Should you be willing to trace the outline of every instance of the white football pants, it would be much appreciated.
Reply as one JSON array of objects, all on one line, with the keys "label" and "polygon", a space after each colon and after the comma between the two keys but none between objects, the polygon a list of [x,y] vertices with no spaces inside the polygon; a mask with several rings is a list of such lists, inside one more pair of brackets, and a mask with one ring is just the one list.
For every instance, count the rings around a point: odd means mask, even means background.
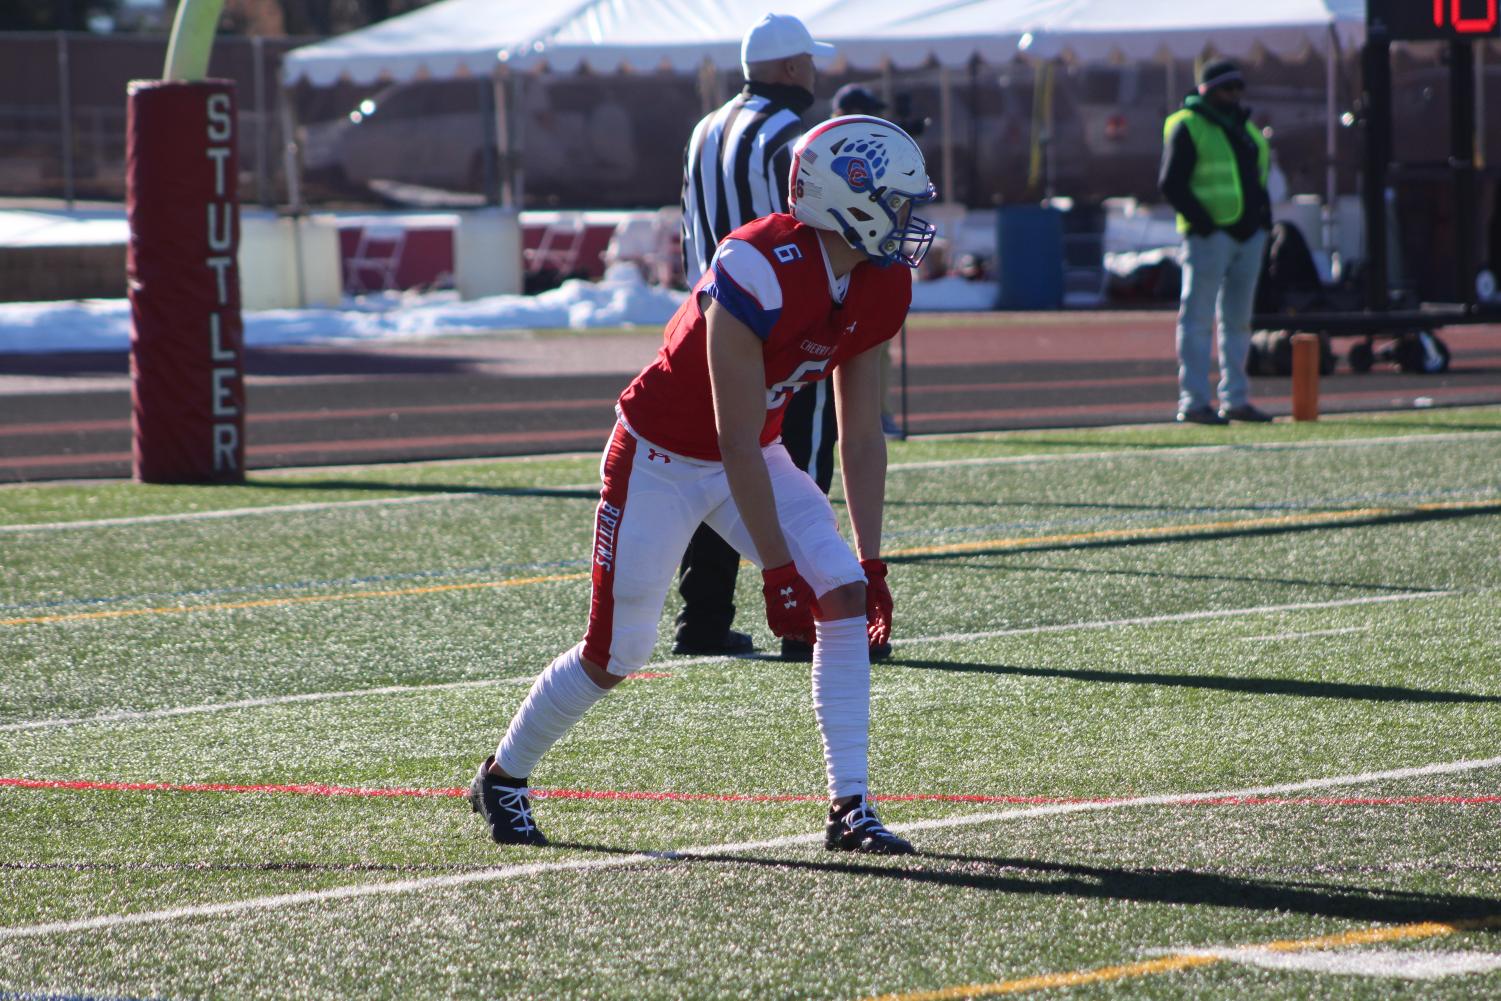
[{"label": "white football pants", "polygon": [[[593,591],[583,656],[622,677],[643,666],[655,646],[662,608],[688,542],[699,523],[707,523],[748,560],[764,568],[733,501],[722,464],[686,457],[663,449],[635,435],[623,422],[618,422],[601,461],[602,492],[596,515],[593,554]],[[797,568],[817,597],[846,584],[866,581],[857,557],[838,531],[837,518],[827,498],[808,475],[796,467],[779,441],[763,448],[780,524]]]}]

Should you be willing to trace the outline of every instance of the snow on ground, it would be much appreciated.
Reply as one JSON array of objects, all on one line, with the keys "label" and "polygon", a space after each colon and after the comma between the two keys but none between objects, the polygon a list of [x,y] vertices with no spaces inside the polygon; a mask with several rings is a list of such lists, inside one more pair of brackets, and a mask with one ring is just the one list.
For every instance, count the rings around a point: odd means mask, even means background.
[{"label": "snow on ground", "polygon": [[[347,300],[342,308],[261,311],[243,313],[245,345],[255,347],[310,343],[391,341],[481,334],[510,329],[566,328],[579,329],[628,326],[661,327],[672,316],[686,293],[645,284],[633,266],[615,266],[598,282],[570,281],[555,289],[532,296],[495,296],[464,302],[453,292],[359,297]],[[126,350],[129,345],[131,319],[127,299],[21,303],[0,303],[0,353]],[[913,308],[935,310],[981,310],[993,307],[998,290],[994,284],[947,278],[917,284]]]}]

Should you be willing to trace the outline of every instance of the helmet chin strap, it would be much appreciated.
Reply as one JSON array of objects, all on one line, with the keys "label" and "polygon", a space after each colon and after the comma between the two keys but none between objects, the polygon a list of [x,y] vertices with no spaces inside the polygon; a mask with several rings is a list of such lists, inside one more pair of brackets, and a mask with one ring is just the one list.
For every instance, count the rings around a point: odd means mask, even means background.
[{"label": "helmet chin strap", "polygon": [[844,240],[854,249],[859,250],[872,260],[878,260],[865,249],[857,229],[842,217],[838,210],[831,207],[827,211],[832,216],[839,227],[839,231]]}]

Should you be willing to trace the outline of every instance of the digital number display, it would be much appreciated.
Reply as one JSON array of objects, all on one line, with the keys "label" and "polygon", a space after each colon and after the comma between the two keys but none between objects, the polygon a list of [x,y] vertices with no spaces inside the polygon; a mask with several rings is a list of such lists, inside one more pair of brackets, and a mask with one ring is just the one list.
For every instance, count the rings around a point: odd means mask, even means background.
[{"label": "digital number display", "polygon": [[1367,7],[1368,26],[1374,34],[1384,28],[1386,36],[1391,40],[1459,40],[1467,38],[1487,38],[1501,36],[1501,20],[1498,16],[1498,0],[1368,0]]}]

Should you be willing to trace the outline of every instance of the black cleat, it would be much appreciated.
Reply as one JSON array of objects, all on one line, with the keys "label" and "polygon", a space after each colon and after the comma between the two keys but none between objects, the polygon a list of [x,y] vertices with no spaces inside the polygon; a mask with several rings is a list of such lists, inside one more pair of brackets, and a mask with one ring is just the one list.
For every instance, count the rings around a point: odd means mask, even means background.
[{"label": "black cleat", "polygon": [[690,636],[679,633],[672,648],[672,653],[677,655],[712,656],[740,656],[755,652],[754,639],[748,634],[732,630],[727,630],[722,636],[705,641],[702,637]]},{"label": "black cleat", "polygon": [[850,851],[871,854],[893,855],[914,854],[914,849],[910,842],[892,833],[881,823],[868,799],[862,795],[843,808],[831,807],[826,827],[826,849],[832,851]]},{"label": "black cleat", "polygon": [[470,788],[468,798],[473,810],[483,816],[496,843],[544,846],[549,843],[534,823],[528,789],[523,779],[520,786],[507,785],[490,773],[489,769],[495,760],[492,754],[481,764]]},{"label": "black cleat", "polygon": [[779,659],[785,662],[795,662],[812,663],[814,652],[813,644],[794,638],[782,638]]}]

